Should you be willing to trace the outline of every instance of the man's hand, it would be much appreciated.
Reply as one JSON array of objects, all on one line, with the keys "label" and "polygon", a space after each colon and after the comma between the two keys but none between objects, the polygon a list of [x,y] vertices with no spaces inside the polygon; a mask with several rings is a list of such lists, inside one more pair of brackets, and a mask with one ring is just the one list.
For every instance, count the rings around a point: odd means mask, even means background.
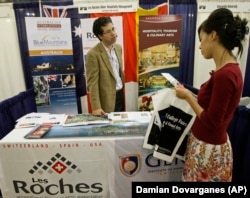
[{"label": "man's hand", "polygon": [[104,110],[100,108],[100,109],[93,110],[92,113],[94,115],[99,116],[107,114],[103,111]]}]

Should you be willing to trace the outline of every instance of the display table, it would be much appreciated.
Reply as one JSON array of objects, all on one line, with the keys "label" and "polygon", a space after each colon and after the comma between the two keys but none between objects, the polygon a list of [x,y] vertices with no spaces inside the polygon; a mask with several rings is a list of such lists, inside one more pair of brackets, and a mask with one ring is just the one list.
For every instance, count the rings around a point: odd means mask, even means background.
[{"label": "display table", "polygon": [[143,134],[127,135],[108,135],[72,137],[53,137],[38,139],[27,139],[25,137],[32,128],[22,128],[20,129],[15,129],[0,141],[0,186],[4,198],[70,198],[85,198],[89,197],[102,198],[131,198],[131,191],[132,181],[180,181],[183,163],[179,160],[176,160],[171,164],[155,158],[152,155],[152,150],[142,148],[144,136]]}]

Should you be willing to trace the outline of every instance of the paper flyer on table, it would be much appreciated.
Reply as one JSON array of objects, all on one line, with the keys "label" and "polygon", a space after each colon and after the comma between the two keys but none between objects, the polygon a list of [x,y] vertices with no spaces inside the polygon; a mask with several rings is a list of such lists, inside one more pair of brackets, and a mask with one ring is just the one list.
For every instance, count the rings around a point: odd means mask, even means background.
[{"label": "paper flyer on table", "polygon": [[33,127],[40,123],[44,116],[46,116],[50,114],[48,113],[39,113],[33,112],[28,114],[27,114],[18,119],[16,124],[15,127],[16,128],[18,128]]},{"label": "paper flyer on table", "polygon": [[37,126],[35,125],[45,124],[62,125],[64,121],[65,117],[65,114],[59,114],[41,113],[37,113],[33,112],[33,113],[26,114],[26,115],[18,119],[15,128],[19,128],[32,127]]},{"label": "paper flyer on table", "polygon": [[66,114],[65,119],[63,123],[63,126],[75,126],[80,125],[97,124],[103,124],[108,123],[111,121],[105,116],[96,116],[88,113],[85,113],[81,114],[73,114],[67,115]]},{"label": "paper flyer on table", "polygon": [[150,122],[151,116],[152,118],[152,113],[149,111],[132,111],[130,112],[112,112],[108,114],[108,118],[113,122],[124,122],[122,121],[131,122]]}]

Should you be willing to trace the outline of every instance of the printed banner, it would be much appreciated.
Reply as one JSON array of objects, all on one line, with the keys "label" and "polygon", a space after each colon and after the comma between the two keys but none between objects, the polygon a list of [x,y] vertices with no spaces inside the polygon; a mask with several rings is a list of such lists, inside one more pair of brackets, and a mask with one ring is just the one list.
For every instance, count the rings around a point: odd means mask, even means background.
[{"label": "printed banner", "polygon": [[[36,198],[41,197],[51,198],[56,197],[65,198],[69,197],[76,198],[80,196],[86,196],[93,197],[97,195],[100,197],[110,197],[109,192],[109,179],[108,170],[112,165],[106,159],[107,152],[105,152],[107,146],[101,140],[97,143],[93,141],[77,142],[68,142],[62,139],[59,143],[44,142],[36,143],[32,142],[20,143],[18,147],[11,144],[1,146],[1,150],[5,152],[4,157],[6,161],[2,164],[5,170],[4,178],[6,184],[0,186],[5,189],[3,193],[4,197],[19,198],[28,198],[32,197]],[[7,157],[11,155],[11,159]]]},{"label": "printed banner", "polygon": [[136,12],[137,8],[138,8],[139,2],[138,0],[120,0],[118,4],[117,0],[108,0],[110,1],[104,0],[74,0],[74,5],[78,6],[79,8],[79,12],[80,14],[97,13],[102,13],[107,12],[111,13],[120,12]]},{"label": "printed banner", "polygon": [[114,169],[116,173],[114,182],[114,188],[116,197],[130,198],[132,193],[132,187],[131,189],[132,182],[138,181],[151,182],[155,181],[160,182],[167,182],[171,181],[180,182],[182,177],[183,163],[182,161],[177,159],[170,163],[153,157],[152,151],[146,149],[142,149],[143,140],[140,138],[136,139],[135,138],[126,141],[117,139],[115,142],[115,153],[116,157],[114,163],[115,164]]},{"label": "printed banner", "polygon": [[138,106],[139,110],[144,111],[149,111],[153,110],[152,97],[158,90],[173,86],[167,80],[161,73],[169,73],[177,79],[178,79],[179,64],[180,58],[181,27],[182,23],[181,15],[159,15],[157,16],[140,16],[139,21],[139,43],[138,66],[138,76],[139,91]]},{"label": "printed banner", "polygon": [[77,113],[76,89],[75,80],[75,69],[73,55],[70,18],[49,18],[27,17],[25,18],[29,52],[29,66],[33,80],[36,103],[38,112],[61,113]]},{"label": "printed banner", "polygon": [[[117,137],[103,138],[73,138],[67,139],[63,138],[57,139],[41,139],[37,140],[23,139],[18,142],[8,140],[0,143],[0,153],[1,157],[0,162],[0,183],[4,197],[19,198],[52,198],[56,197],[65,198],[93,197],[112,198],[122,197],[125,198],[131,198],[132,186],[132,181],[161,181],[165,182],[170,181],[181,181],[183,162],[179,160],[168,163],[153,157],[152,152],[147,149],[142,149],[143,136],[121,138],[119,135]],[[15,131],[20,135],[13,134],[16,140],[18,136],[22,137],[29,132],[29,129]]]},{"label": "printed banner", "polygon": [[229,9],[233,12],[250,12],[250,1],[237,1],[219,0],[221,1],[215,0],[199,0],[198,3],[198,10],[196,10],[200,13],[210,13],[216,9],[221,8],[225,8]]}]

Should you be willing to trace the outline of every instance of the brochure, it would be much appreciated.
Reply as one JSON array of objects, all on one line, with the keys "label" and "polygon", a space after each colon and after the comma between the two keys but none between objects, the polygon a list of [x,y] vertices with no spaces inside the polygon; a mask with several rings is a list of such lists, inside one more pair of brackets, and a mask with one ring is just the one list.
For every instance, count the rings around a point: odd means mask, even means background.
[{"label": "brochure", "polygon": [[[100,124],[86,125],[82,125],[67,127],[61,126],[63,125],[54,125],[48,130],[47,130],[40,132],[40,130],[39,126],[35,128],[24,137],[28,139],[41,138],[45,139],[54,138],[62,138],[83,137],[92,137],[101,136],[105,137],[116,136],[124,136],[128,137],[135,136],[144,136],[147,128],[148,127],[148,123],[136,122],[135,123],[131,122],[121,122],[117,123]],[[45,129],[45,125],[41,125],[44,126]]]},{"label": "brochure", "polygon": [[32,139],[39,139],[43,137],[52,127],[54,125],[43,124],[41,125],[40,125],[36,127],[29,133],[28,134],[25,138]]},{"label": "brochure", "polygon": [[49,113],[37,113],[33,112],[28,114],[27,114],[18,119],[16,124],[15,128],[20,128],[33,127],[37,125],[38,125],[45,115],[49,115]]},{"label": "brochure", "polygon": [[178,80],[173,77],[170,73],[162,73],[162,74],[174,87],[180,84]]},{"label": "brochure", "polygon": [[110,121],[106,115],[104,116],[96,116],[88,113],[84,113],[82,114],[73,114],[67,115],[66,114],[65,119],[63,123],[63,126],[74,126],[81,125],[98,124],[102,124],[109,123]]},{"label": "brochure", "polygon": [[130,112],[112,112],[108,114],[108,118],[113,122],[145,122],[149,123],[152,115],[150,111],[140,111],[136,112],[132,111]]},{"label": "brochure", "polygon": [[17,124],[16,124],[15,128],[19,128],[32,127],[42,124],[58,125],[62,125],[62,122],[63,124],[65,118],[65,114],[59,114],[41,113],[29,113],[22,117],[17,120]]}]

